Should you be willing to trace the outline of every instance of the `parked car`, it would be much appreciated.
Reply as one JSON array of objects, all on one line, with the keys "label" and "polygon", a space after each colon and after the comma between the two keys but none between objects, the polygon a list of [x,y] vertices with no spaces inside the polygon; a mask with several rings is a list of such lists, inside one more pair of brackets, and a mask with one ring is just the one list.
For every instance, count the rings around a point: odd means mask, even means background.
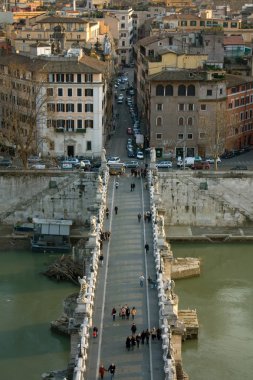
[{"label": "parked car", "polygon": [[208,162],[204,161],[195,161],[193,165],[191,165],[191,169],[194,170],[206,170],[210,169],[210,164]]},{"label": "parked car", "polygon": [[110,156],[112,157],[108,157],[107,164],[110,164],[108,165],[120,162],[120,158],[117,156]]},{"label": "parked car", "polygon": [[172,162],[170,161],[161,161],[157,163],[156,166],[158,168],[172,168]]},{"label": "parked car", "polygon": [[133,160],[131,161],[125,162],[125,167],[128,168],[135,168],[139,167],[139,165],[138,161]]},{"label": "parked car", "polygon": [[138,159],[144,159],[144,155],[142,151],[138,151],[136,157]]},{"label": "parked car", "polygon": [[1,158],[0,161],[0,166],[4,167],[8,167],[12,165],[12,160],[7,158]]},{"label": "parked car", "polygon": [[31,165],[30,169],[41,170],[42,170],[46,169],[46,165],[42,163],[39,163]]},{"label": "parked car", "polygon": [[[207,158],[204,160],[210,164],[214,164],[215,163],[215,159],[211,157],[209,158]],[[218,156],[217,161],[218,164],[221,163],[221,160]]]},{"label": "parked car", "polygon": [[247,166],[245,165],[238,165],[236,166],[231,168],[230,170],[233,170],[231,171],[236,170],[234,171],[239,170],[237,171],[244,170],[248,170]]},{"label": "parked car", "polygon": [[129,158],[131,158],[135,157],[135,153],[133,149],[128,149],[127,154]]},{"label": "parked car", "polygon": [[28,163],[34,163],[42,161],[40,160],[42,159],[38,156],[30,156],[28,159]]},{"label": "parked car", "polygon": [[73,167],[79,167],[80,165],[79,159],[72,157],[70,157],[65,160],[64,161],[69,163],[73,165]]}]

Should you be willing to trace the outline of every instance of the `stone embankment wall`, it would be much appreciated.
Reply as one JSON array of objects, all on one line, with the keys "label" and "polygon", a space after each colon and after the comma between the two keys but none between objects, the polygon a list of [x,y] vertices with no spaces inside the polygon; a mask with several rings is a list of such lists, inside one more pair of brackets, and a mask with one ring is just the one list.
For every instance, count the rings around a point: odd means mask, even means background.
[{"label": "stone embankment wall", "polygon": [[96,203],[97,173],[71,172],[38,172],[40,171],[33,172],[21,171],[17,173],[9,172],[0,173],[0,197],[1,201],[0,210],[0,219],[2,223],[13,224],[19,221],[26,222],[29,218],[38,217],[42,218],[71,219],[77,224],[85,222],[93,214],[92,210]]},{"label": "stone embankment wall", "polygon": [[253,205],[251,201],[251,191],[253,183],[252,176],[240,175],[236,177],[232,175],[216,173],[214,177],[203,173],[199,174],[190,172],[191,173],[159,173],[158,176],[157,190],[160,203],[164,209],[165,221],[166,225],[181,225],[204,226],[241,226],[252,221],[253,215]]}]

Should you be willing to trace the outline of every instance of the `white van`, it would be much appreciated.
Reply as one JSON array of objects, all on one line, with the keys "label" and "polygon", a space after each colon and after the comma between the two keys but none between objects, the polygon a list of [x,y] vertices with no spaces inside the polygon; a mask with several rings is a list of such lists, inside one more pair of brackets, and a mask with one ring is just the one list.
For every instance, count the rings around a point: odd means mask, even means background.
[{"label": "white van", "polygon": [[[195,163],[195,161],[202,161],[202,158],[200,156],[196,156],[194,157],[186,157],[185,160],[185,166],[188,167],[189,167]],[[180,158],[177,162],[177,167],[181,167],[180,168],[184,166],[182,158],[181,160]]]}]

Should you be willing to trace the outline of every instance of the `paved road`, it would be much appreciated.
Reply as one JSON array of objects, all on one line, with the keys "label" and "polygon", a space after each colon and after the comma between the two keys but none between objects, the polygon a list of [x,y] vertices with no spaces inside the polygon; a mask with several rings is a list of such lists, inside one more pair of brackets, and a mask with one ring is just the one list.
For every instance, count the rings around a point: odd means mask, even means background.
[{"label": "paved road", "polygon": [[[145,278],[155,278],[155,267],[152,253],[144,254],[144,248],[145,240],[149,243],[151,251],[152,239],[152,231],[151,224],[138,221],[137,214],[149,210],[149,201],[148,192],[144,188],[142,179],[133,178],[128,174],[119,179],[119,188],[115,190],[115,177],[111,177],[109,185],[107,204],[110,210],[110,218],[105,220],[104,230],[111,230],[111,238],[109,242],[104,244],[103,248],[105,257],[104,264],[100,269],[98,285],[96,291],[94,319],[94,325],[98,325],[99,333],[98,337],[92,339],[88,363],[88,380],[93,380],[97,378],[99,363],[103,363],[107,369],[111,361],[115,363],[117,368],[115,378],[130,380],[158,380],[164,378],[163,371],[162,352],[161,343],[156,341],[145,344],[128,352],[125,347],[126,337],[131,333],[130,328],[133,320],[122,320],[117,313],[116,322],[112,321],[111,311],[114,306],[119,311],[120,306],[127,304],[131,309],[134,305],[138,311],[135,320],[138,332],[159,325],[158,302],[156,289],[150,289],[146,283],[142,289],[139,284],[139,275],[144,274]],[[135,191],[130,192],[130,185],[133,181],[136,185]],[[114,211],[114,206],[118,206],[118,216]]]}]

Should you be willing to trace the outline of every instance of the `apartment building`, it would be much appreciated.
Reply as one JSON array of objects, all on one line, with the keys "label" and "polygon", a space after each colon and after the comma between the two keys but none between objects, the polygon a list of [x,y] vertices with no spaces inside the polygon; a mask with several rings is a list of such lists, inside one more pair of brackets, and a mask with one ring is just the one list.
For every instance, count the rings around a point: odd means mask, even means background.
[{"label": "apartment building", "polygon": [[104,16],[105,20],[105,24],[109,27],[110,32],[116,42],[116,52],[118,56],[118,63],[122,65],[129,64],[132,59],[133,37],[133,23],[132,16],[133,12],[132,8],[124,7],[119,7],[116,9],[111,9],[105,12]]},{"label": "apartment building", "polygon": [[61,155],[68,156],[84,155],[91,156],[99,156],[107,138],[111,122],[111,112],[110,99],[111,93],[108,87],[109,75],[108,62],[103,62],[91,57],[83,55],[82,50],[77,50],[63,56],[44,55],[32,58],[18,54],[0,56],[0,79],[2,84],[7,78],[11,81],[14,90],[10,93],[9,86],[1,86],[0,117],[1,126],[6,128],[7,124],[6,118],[11,110],[5,100],[9,97],[12,101],[16,110],[17,104],[22,104],[20,119],[17,121],[20,129],[26,134],[30,132],[24,121],[22,125],[22,112],[28,113],[32,111],[28,108],[30,103],[26,100],[25,95],[40,85],[40,91],[36,93],[33,106],[39,105],[42,98],[44,104],[40,104],[41,112],[35,116],[36,130],[36,139],[35,144],[37,152],[45,156],[57,156]]},{"label": "apartment building", "polygon": [[42,16],[29,19],[27,19],[26,24],[20,28],[15,28],[15,26],[8,28],[7,38],[9,38],[14,49],[18,52],[30,52],[30,45],[40,42],[50,44],[52,47],[52,52],[66,51],[74,45],[78,45],[82,47],[91,39],[95,40],[99,35],[99,23],[92,20],[88,21],[80,18],[72,17],[48,16]]}]

